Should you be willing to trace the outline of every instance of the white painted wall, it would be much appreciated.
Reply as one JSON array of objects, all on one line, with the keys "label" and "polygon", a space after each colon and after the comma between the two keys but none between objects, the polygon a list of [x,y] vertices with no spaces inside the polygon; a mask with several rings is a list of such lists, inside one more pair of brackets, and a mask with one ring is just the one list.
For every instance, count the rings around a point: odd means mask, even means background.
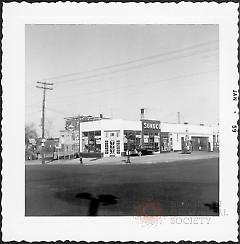
[{"label": "white painted wall", "polygon": [[[86,122],[81,123],[81,132],[88,131],[101,130],[101,151],[104,152],[105,150],[105,132],[115,131],[119,131],[119,135],[120,145],[120,151],[123,152],[124,150],[124,133],[123,135],[124,130],[141,130],[142,126],[140,121],[131,121],[119,119],[111,119],[113,120],[105,119],[107,120],[103,120]],[[82,144],[82,140],[81,139],[81,144]],[[81,146],[82,149],[82,145]]]},{"label": "white painted wall", "polygon": [[192,136],[199,137],[207,137],[209,142],[210,142],[210,148],[212,152],[213,148],[213,135],[200,134],[194,133],[196,134],[186,133],[172,133],[173,143],[173,148],[174,152],[175,150],[177,151],[182,149],[181,141],[181,137],[184,137],[184,139],[186,135],[189,135],[189,139],[191,139]]},{"label": "white painted wall", "polygon": [[181,150],[182,146],[181,145],[181,137],[185,137],[187,135],[191,136],[202,137],[208,137],[208,139],[210,143],[210,148],[212,152],[213,148],[213,135],[217,133],[218,129],[217,127],[209,126],[205,126],[186,124],[181,124],[165,123],[161,123],[161,131],[164,132],[170,132],[172,133],[173,143],[173,149],[174,151]]},{"label": "white painted wall", "polygon": [[190,134],[194,134],[209,135],[213,135],[214,131],[218,130],[217,129],[216,127],[210,126],[191,125],[190,124],[184,125],[186,124],[181,124],[165,123],[161,123],[161,128],[162,132],[169,132],[182,133],[186,133],[186,131]]},{"label": "white painted wall", "polygon": [[[104,119],[102,120],[85,122],[81,123],[81,132],[87,131],[91,131],[100,130],[102,138],[101,139],[101,144],[102,152],[104,152],[105,144],[105,131],[120,131],[120,149],[122,153],[124,149],[124,139],[123,130],[137,130],[142,131],[142,121],[131,121],[119,119]],[[205,126],[186,124],[181,124],[161,122],[161,132],[168,132],[172,133],[173,150],[181,150],[181,137],[185,137],[187,135],[191,136],[208,137],[211,146],[211,150],[213,150],[213,135],[218,133],[218,127]],[[80,138],[81,147],[82,149],[82,138]]]},{"label": "white painted wall", "polygon": [[73,144],[72,135],[72,133],[66,130],[62,130],[61,132],[60,130],[60,144],[71,145]]},{"label": "white painted wall", "polygon": [[100,120],[98,121],[83,122],[80,124],[80,128],[81,132],[88,131],[101,130],[102,124],[102,120]]},{"label": "white painted wall", "polygon": [[210,148],[211,151],[213,151],[213,135],[211,136],[209,136]]},{"label": "white painted wall", "polygon": [[142,128],[142,122],[140,121],[130,121],[124,120],[123,119],[122,124],[124,130],[140,130],[141,132]]},{"label": "white painted wall", "polygon": [[176,151],[181,150],[181,136],[183,136],[183,134],[176,133],[172,133],[172,136],[173,140],[172,138],[173,142],[172,140],[173,150]]}]

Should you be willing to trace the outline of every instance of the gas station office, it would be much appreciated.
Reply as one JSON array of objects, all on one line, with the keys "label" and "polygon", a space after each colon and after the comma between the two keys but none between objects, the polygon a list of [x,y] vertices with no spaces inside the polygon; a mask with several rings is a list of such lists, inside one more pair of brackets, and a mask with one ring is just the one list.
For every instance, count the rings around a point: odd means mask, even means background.
[{"label": "gas station office", "polygon": [[[100,119],[91,121],[81,122],[80,126],[76,125],[76,128],[80,128],[80,133],[78,129],[72,130],[65,130],[60,132],[60,143],[65,144],[64,136],[72,139],[68,141],[68,145],[71,150],[75,152],[79,152],[79,146],[83,157],[87,157],[91,155],[95,157],[119,157],[125,155],[128,149],[133,151],[139,148],[151,148],[154,152],[159,153],[174,151],[181,151],[188,144],[193,151],[214,151],[218,146],[218,128],[210,126],[198,125],[171,123],[160,122],[159,120],[149,120],[143,119],[139,121],[132,121],[120,119]],[[131,140],[126,139],[131,134]],[[78,139],[80,135],[80,144]]]}]

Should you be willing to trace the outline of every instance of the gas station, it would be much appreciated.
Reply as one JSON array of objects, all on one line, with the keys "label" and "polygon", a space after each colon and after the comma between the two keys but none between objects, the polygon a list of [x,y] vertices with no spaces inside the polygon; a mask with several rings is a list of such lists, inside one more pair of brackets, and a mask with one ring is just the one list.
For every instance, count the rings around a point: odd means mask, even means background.
[{"label": "gas station", "polygon": [[113,119],[101,117],[86,121],[80,121],[80,126],[75,125],[75,129],[70,126],[71,129],[68,129],[71,124],[71,120],[74,124],[78,120],[70,119],[65,123],[69,126],[60,132],[60,140],[63,147],[66,142],[68,145],[67,149],[74,153],[80,152],[83,157],[118,157],[127,155],[128,150],[131,154],[158,153],[162,153],[174,151],[208,151],[210,152],[216,149],[216,145],[218,145],[218,128],[213,126],[198,125],[194,125],[186,123],[168,123],[157,120],[142,119],[139,121],[134,121],[119,119]]}]

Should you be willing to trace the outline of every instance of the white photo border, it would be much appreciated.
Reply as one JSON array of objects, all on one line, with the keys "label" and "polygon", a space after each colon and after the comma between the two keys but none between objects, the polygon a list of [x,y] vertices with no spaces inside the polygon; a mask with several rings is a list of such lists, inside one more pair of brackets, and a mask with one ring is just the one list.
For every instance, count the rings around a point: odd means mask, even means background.
[{"label": "white photo border", "polygon": [[[177,4],[173,3],[90,3],[38,3],[30,4],[25,2],[19,3],[3,3],[3,38],[2,42],[3,58],[2,77],[3,96],[2,145],[3,149],[2,154],[3,161],[2,178],[2,214],[3,218],[2,225],[3,241],[54,241],[58,240],[83,241],[178,241],[184,240],[197,241],[237,241],[238,231],[238,216],[237,211],[238,195],[238,161],[237,150],[238,144],[237,133],[232,132],[232,126],[237,124],[238,116],[237,102],[233,101],[233,90],[238,91],[238,82],[239,76],[237,67],[238,63],[238,3],[189,3],[182,2]],[[98,217],[94,218],[84,217],[25,217],[25,182],[24,137],[25,113],[25,24],[215,24],[219,24],[220,56],[220,104],[220,194],[221,208],[226,210],[227,216],[211,217],[210,224],[179,224],[173,224],[169,221],[151,228],[145,228],[138,224],[134,217]],[[15,146],[14,153],[9,153],[14,141]]]}]

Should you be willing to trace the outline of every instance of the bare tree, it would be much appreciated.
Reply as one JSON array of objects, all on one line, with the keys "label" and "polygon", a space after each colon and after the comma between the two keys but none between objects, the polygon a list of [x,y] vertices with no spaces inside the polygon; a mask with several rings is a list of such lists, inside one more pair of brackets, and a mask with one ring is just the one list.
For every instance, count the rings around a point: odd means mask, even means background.
[{"label": "bare tree", "polygon": [[36,124],[33,123],[25,125],[25,142],[26,144],[29,143],[29,139],[37,139],[38,135],[37,136],[37,131],[35,127],[35,125]]},{"label": "bare tree", "polygon": [[26,159],[28,159],[32,158],[34,153],[35,153],[37,149],[37,145],[36,145],[38,137],[38,136],[34,123],[29,124],[25,125],[25,155]]}]

